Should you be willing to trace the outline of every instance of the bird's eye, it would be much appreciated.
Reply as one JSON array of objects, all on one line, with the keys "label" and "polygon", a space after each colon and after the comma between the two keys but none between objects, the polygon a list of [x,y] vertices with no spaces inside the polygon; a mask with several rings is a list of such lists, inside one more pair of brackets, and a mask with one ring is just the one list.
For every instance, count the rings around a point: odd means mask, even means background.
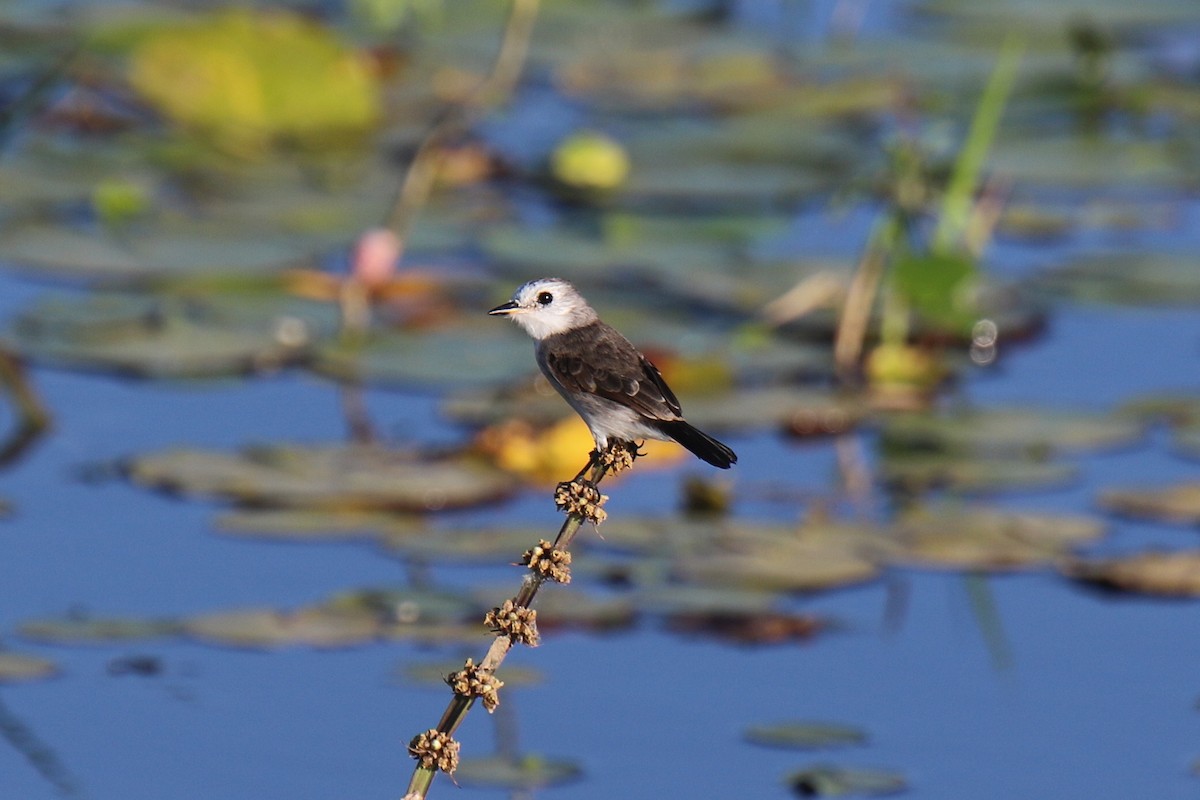
[{"label": "bird's eye", "polygon": [[553,300],[553,295],[549,292],[543,291],[537,295],[537,302],[539,305],[546,306],[550,304]]}]

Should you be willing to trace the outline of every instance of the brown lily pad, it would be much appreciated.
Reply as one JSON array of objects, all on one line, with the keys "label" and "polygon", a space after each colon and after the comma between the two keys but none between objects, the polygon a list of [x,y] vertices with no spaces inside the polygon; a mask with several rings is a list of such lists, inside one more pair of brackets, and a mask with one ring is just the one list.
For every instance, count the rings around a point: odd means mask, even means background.
[{"label": "brown lily pad", "polygon": [[1102,492],[1098,501],[1101,507],[1108,511],[1127,516],[1181,524],[1200,524],[1200,482],[1180,482],[1163,488],[1145,489],[1109,489]]},{"label": "brown lily pad", "polygon": [[1109,590],[1176,598],[1200,597],[1200,549],[1175,552],[1149,552],[1121,558],[1068,561],[1062,568],[1063,574],[1075,580]]}]

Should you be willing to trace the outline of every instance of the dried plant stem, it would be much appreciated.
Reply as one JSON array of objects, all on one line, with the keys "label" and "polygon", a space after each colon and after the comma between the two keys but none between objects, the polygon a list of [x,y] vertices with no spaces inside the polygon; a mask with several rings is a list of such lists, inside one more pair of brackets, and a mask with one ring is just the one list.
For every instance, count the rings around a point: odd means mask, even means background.
[{"label": "dried plant stem", "polygon": [[499,52],[489,75],[464,100],[448,109],[434,125],[419,145],[398,191],[386,224],[402,241],[406,239],[418,212],[426,203],[433,187],[442,157],[441,145],[454,132],[470,124],[476,115],[490,107],[501,103],[511,95],[518,81],[526,59],[540,0],[513,0],[511,9]]},{"label": "dried plant stem", "polygon": [[844,382],[851,382],[856,378],[859,360],[862,352],[871,314],[887,263],[903,226],[895,215],[890,214],[877,223],[867,248],[854,275],[847,293],[835,339],[834,352],[835,366],[838,377]]},{"label": "dried plant stem", "polygon": [[[595,488],[606,474],[628,468],[637,456],[636,447],[630,443],[614,442],[606,453],[593,452],[588,463],[573,480],[559,485],[556,500],[562,509],[565,505],[557,499],[564,491],[581,493],[587,499],[582,508],[572,504],[553,544],[542,542],[535,550],[555,552],[569,564],[566,554],[573,539],[586,521],[602,519],[604,513],[599,507],[605,499]],[[530,556],[531,550],[526,555],[530,568],[514,598],[505,603],[504,609],[530,610],[541,585],[547,580],[570,580],[551,570],[536,569]],[[429,732],[452,737],[474,704],[478,696],[461,694],[455,692],[437,726]],[[496,672],[519,637],[500,629],[482,661],[475,667],[468,661],[468,668],[490,676]],[[403,800],[418,800],[426,797],[437,771],[454,771],[426,761],[414,751],[414,756],[420,759]],[[532,639],[536,643],[536,628]]]}]

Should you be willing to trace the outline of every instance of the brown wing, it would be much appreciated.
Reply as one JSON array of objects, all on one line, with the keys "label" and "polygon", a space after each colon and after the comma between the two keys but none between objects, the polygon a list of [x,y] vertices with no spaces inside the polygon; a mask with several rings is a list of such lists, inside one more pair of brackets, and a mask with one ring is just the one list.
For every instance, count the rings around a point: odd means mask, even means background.
[{"label": "brown wing", "polygon": [[585,327],[549,337],[542,342],[542,356],[551,376],[568,390],[594,395],[627,407],[650,419],[677,420],[681,413],[679,402],[658,371],[626,338],[609,326],[598,322]]}]

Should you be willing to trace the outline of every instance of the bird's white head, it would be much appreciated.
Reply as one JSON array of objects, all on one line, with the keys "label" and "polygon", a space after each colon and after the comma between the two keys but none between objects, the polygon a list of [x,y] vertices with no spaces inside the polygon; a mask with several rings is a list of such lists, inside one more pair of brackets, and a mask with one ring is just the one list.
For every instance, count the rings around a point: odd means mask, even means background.
[{"label": "bird's white head", "polygon": [[571,283],[557,278],[542,278],[525,283],[515,291],[510,301],[490,310],[488,314],[509,316],[515,321],[533,338],[540,341],[550,336],[585,326],[597,320],[598,316]]}]

